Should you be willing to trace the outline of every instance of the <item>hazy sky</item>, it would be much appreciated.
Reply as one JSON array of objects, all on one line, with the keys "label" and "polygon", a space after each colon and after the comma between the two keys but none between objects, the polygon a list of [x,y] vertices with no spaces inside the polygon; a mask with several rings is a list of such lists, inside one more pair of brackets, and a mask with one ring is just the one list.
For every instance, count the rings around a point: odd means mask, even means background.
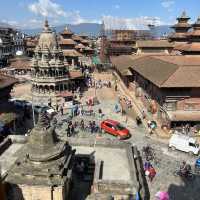
[{"label": "hazy sky", "polygon": [[200,14],[200,0],[1,0],[0,13],[0,21],[10,23],[10,24],[25,28],[30,27],[40,27],[45,17],[47,17],[52,25],[72,23],[93,22],[100,23],[104,19],[107,27],[132,28],[139,26],[145,25],[152,22],[156,24],[171,24],[175,22],[177,16],[180,15],[183,10],[186,10],[187,14],[191,17],[191,22],[194,22]]}]

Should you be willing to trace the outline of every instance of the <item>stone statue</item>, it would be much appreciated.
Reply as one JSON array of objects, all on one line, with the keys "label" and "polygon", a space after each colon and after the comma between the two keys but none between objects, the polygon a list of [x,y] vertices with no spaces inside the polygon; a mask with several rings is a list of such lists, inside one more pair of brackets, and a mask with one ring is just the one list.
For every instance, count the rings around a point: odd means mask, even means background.
[{"label": "stone statue", "polygon": [[39,114],[37,126],[43,128],[47,128],[45,129],[49,128],[50,124],[49,120],[45,112],[46,111],[41,111]]}]

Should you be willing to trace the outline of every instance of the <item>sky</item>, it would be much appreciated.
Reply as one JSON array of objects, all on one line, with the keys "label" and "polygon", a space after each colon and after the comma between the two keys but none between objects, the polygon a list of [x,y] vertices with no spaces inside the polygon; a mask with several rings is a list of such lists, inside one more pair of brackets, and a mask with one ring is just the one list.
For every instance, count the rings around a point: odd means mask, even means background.
[{"label": "sky", "polygon": [[75,24],[87,22],[101,23],[103,19],[107,28],[134,29],[141,28],[150,23],[157,25],[175,24],[176,17],[180,15],[182,11],[186,11],[187,15],[191,17],[191,24],[195,21],[200,14],[200,0],[0,0],[1,4],[0,9],[0,21],[22,28],[34,28],[41,27],[46,17],[51,25],[71,24]]}]

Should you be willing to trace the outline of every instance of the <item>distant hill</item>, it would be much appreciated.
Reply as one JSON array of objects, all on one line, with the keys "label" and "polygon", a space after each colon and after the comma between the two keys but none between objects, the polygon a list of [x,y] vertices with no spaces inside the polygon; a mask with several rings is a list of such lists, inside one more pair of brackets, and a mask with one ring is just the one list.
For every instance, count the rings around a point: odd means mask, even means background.
[{"label": "distant hill", "polygon": [[[55,27],[56,32],[60,32],[63,31],[66,26],[73,32],[77,34],[84,34],[92,36],[98,36],[100,32],[101,28],[101,24],[93,23],[82,23],[80,24],[74,25],[70,24],[64,25],[60,25]],[[158,38],[164,36],[162,35],[167,35],[171,32],[173,31],[170,27],[169,25],[163,25],[161,26],[155,26],[150,27],[150,32],[153,37]],[[38,28],[34,29],[25,29],[21,31],[29,35],[35,35],[41,32],[42,30],[42,28]],[[10,25],[2,22],[0,22],[0,27],[14,27]]]},{"label": "distant hill", "polygon": [[159,38],[165,35],[168,35],[172,32],[174,31],[170,28],[170,25],[161,25],[163,26],[159,26],[151,27],[150,30],[151,35],[156,38]]},{"label": "distant hill", "polygon": [[6,23],[2,22],[0,22],[0,27],[5,28],[12,28],[14,27]]},{"label": "distant hill", "polygon": [[[74,25],[70,24],[64,25],[60,25],[55,27],[56,32],[60,32],[63,31],[66,26],[73,32],[77,34],[83,34],[95,36],[99,35],[100,29],[101,29],[101,25],[96,23],[82,23],[80,24]],[[37,28],[39,29],[27,29],[23,30],[23,32],[29,35],[34,35],[40,33],[42,30],[42,28]]]}]

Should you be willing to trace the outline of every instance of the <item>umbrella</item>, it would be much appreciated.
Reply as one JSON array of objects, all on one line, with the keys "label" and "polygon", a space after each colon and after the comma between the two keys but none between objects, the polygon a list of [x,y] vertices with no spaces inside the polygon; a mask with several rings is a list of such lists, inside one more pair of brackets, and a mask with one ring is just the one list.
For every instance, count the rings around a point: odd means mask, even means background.
[{"label": "umbrella", "polygon": [[168,192],[164,192],[160,191],[156,193],[155,197],[159,198],[157,199],[160,200],[169,200],[169,196]]}]

